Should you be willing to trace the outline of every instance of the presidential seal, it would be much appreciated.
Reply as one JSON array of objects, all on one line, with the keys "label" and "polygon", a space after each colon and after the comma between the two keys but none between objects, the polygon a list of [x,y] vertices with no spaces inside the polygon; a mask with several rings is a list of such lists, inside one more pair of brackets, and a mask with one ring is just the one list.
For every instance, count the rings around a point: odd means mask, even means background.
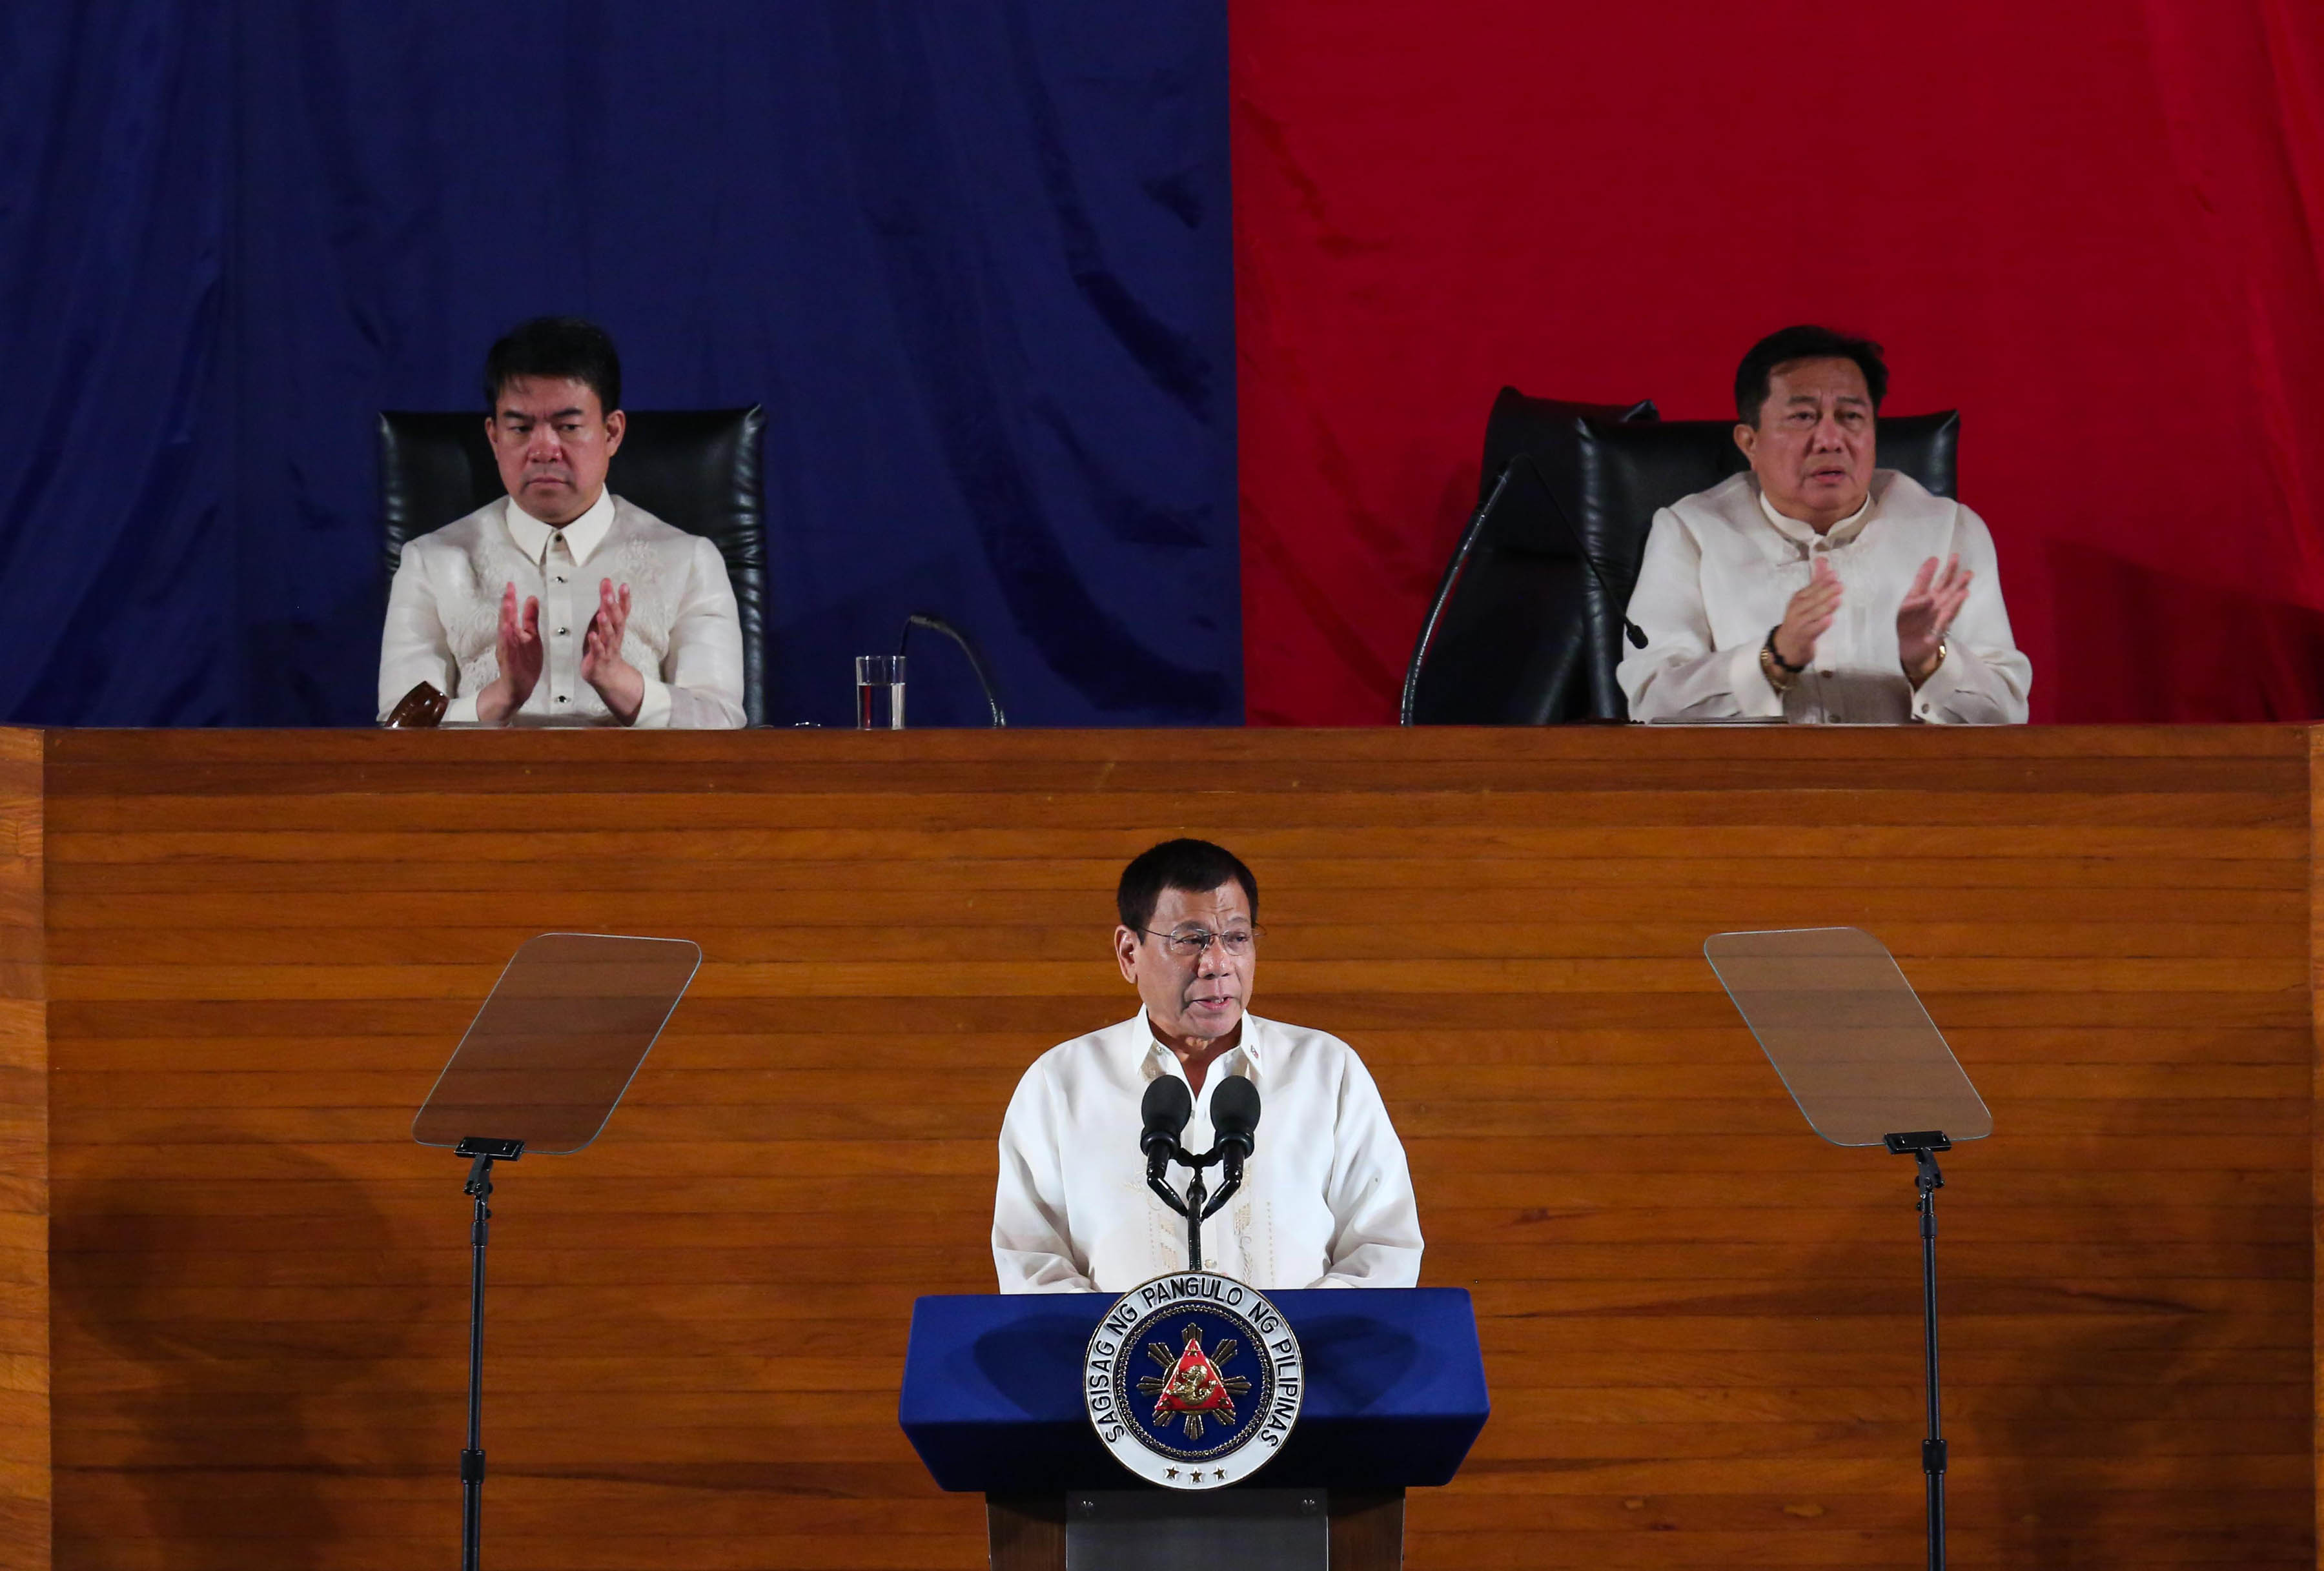
[{"label": "presidential seal", "polygon": [[1247,1284],[1209,1272],[1188,1272],[1155,1279],[1124,1294],[1106,1315],[1090,1339],[1085,1358],[1085,1405],[1100,1438],[1117,1459],[1137,1475],[1167,1487],[1206,1490],[1242,1481],[1275,1455],[1291,1431],[1300,1410],[1304,1384],[1302,1352],[1286,1321],[1265,1297]]}]

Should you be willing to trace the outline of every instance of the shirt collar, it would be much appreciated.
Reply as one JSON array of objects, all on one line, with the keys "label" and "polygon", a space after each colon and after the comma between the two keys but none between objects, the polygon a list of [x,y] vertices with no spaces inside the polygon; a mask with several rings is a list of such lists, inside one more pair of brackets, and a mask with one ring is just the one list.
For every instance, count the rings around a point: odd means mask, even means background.
[{"label": "shirt collar", "polygon": [[[1243,1073],[1262,1068],[1265,1053],[1263,1024],[1253,1017],[1246,1009],[1237,1046],[1211,1061],[1213,1070],[1231,1058],[1240,1056]],[[1151,1025],[1146,1008],[1142,1006],[1133,1024],[1133,1043],[1139,1044],[1149,1079],[1163,1071],[1164,1064],[1176,1062],[1176,1054],[1159,1041]]]},{"label": "shirt collar", "polygon": [[[1754,478],[1753,490],[1763,513],[1778,530],[1788,537],[1803,544],[1812,544],[1819,537],[1812,526],[1778,511]],[[1873,490],[1868,487],[1865,501],[1855,512],[1833,526],[1820,537],[1835,546],[1847,544],[1859,534],[1868,521],[1874,504]]]},{"label": "shirt collar", "polygon": [[[563,527],[563,533],[576,565],[586,563],[610,530],[614,513],[613,498],[609,489],[601,489],[598,498],[584,513]],[[529,515],[512,497],[505,499],[505,524],[519,551],[537,565],[543,564],[556,528]]]}]

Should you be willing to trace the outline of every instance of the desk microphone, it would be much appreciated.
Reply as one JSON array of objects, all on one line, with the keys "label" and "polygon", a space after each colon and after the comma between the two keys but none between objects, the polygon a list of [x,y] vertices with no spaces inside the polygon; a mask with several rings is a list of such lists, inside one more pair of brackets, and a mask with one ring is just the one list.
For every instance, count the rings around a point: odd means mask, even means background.
[{"label": "desk microphone", "polygon": [[[1563,529],[1572,543],[1576,554],[1611,606],[1617,604],[1617,597],[1607,577],[1582,534],[1567,514],[1548,479],[1530,452],[1520,450],[1508,461],[1480,514],[1491,510],[1512,474],[1521,463],[1531,473]],[[1636,648],[1646,649],[1649,641],[1643,629],[1631,620],[1625,611],[1618,611],[1627,640]]]},{"label": "desk microphone", "polygon": [[1192,1093],[1185,1081],[1166,1074],[1150,1082],[1140,1104],[1143,1127],[1139,1141],[1140,1151],[1148,1156],[1149,1182],[1165,1173],[1174,1153],[1177,1150],[1177,1137],[1190,1118],[1193,1107]]},{"label": "desk microphone", "polygon": [[1247,1076],[1228,1077],[1218,1085],[1213,1096],[1212,1118],[1215,1137],[1214,1149],[1222,1159],[1222,1185],[1216,1200],[1205,1210],[1213,1210],[1240,1186],[1244,1162],[1255,1149],[1255,1130],[1260,1116],[1260,1098]]},{"label": "desk microphone", "polygon": [[[1243,1161],[1252,1153],[1260,1110],[1259,1093],[1245,1076],[1226,1076],[1213,1092],[1212,1116],[1215,1140],[1211,1150],[1197,1156],[1185,1152],[1176,1138],[1191,1116],[1194,1098],[1185,1080],[1167,1075],[1150,1081],[1142,1099],[1140,1147],[1148,1158],[1147,1184],[1170,1208],[1187,1218],[1189,1271],[1202,1271],[1201,1225],[1240,1188]],[[1173,1161],[1193,1170],[1183,1199],[1167,1182],[1167,1172]],[[1213,1164],[1222,1164],[1222,1184],[1215,1197],[1208,1196],[1204,1171]]]},{"label": "desk microphone", "polygon": [[1261,1113],[1260,1097],[1248,1078],[1238,1075],[1225,1078],[1213,1093],[1212,1120],[1218,1145],[1236,1162],[1248,1158],[1255,1148],[1255,1130]]},{"label": "desk microphone", "polygon": [[1008,725],[1005,715],[985,666],[975,648],[964,634],[942,619],[925,612],[914,612],[908,615],[899,640],[898,656],[904,656],[912,630],[917,628],[928,629],[951,640],[963,653],[989,706],[991,727],[998,729]]}]

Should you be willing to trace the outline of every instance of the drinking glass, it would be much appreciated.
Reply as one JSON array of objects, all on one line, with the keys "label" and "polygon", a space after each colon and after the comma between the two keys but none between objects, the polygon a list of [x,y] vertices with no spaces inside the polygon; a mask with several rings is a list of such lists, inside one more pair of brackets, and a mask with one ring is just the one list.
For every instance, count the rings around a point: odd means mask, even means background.
[{"label": "drinking glass", "polygon": [[873,655],[855,657],[858,729],[905,729],[906,657]]}]

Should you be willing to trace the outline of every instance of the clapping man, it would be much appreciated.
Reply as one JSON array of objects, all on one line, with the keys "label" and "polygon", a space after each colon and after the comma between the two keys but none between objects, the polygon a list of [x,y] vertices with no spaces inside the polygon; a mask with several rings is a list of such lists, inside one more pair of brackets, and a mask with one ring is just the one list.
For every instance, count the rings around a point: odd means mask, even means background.
[{"label": "clapping man", "polygon": [[716,546],[667,523],[606,490],[606,472],[625,435],[617,353],[604,330],[576,318],[539,318],[521,325],[493,345],[485,363],[486,429],[507,496],[405,546],[392,585],[383,635],[378,699],[383,718],[421,680],[448,695],[447,722],[716,729],[743,725],[742,641],[735,599]]},{"label": "clapping man", "polygon": [[1877,410],[1888,381],[1879,345],[1814,326],[1779,331],[1753,346],[1738,370],[1736,436],[1749,470],[1656,513],[1628,613],[1648,640],[1618,668],[1633,719],[2002,723],[2024,721],[2031,664],[2015,647],[2000,593],[1993,539],[1978,514],[1894,471],[1876,469]]}]

